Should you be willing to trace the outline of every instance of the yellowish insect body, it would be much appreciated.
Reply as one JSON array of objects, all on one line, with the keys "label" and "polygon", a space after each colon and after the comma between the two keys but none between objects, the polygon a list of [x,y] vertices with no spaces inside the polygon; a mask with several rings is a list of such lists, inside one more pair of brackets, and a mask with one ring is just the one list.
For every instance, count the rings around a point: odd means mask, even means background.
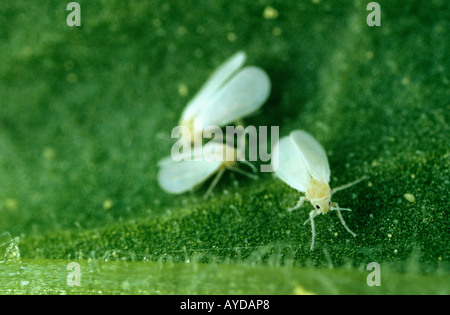
[{"label": "yellowish insect body", "polygon": [[331,190],[327,182],[312,179],[306,190],[305,195],[306,199],[309,200],[315,209],[320,211],[323,214],[327,213],[330,209],[331,203]]}]

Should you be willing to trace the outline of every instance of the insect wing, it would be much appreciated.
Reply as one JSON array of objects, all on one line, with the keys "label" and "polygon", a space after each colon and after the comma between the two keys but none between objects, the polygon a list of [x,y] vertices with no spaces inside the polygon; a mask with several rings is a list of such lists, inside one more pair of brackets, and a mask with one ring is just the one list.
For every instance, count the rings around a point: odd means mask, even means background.
[{"label": "insect wing", "polygon": [[158,181],[161,187],[166,191],[173,194],[180,194],[187,191],[192,190],[192,189],[206,180],[219,169],[222,163],[221,161],[208,161],[203,160],[199,161],[185,161],[170,163],[165,163],[158,174]]},{"label": "insect wing", "polygon": [[275,146],[273,156],[273,165],[277,165],[275,169],[275,174],[287,184],[298,191],[305,192],[309,184],[311,177],[297,146],[290,137],[283,137]]},{"label": "insect wing", "polygon": [[168,156],[158,161],[157,165],[161,168],[167,167],[172,165],[176,163],[171,156]]},{"label": "insect wing", "polygon": [[328,160],[324,149],[316,139],[306,132],[301,130],[296,130],[290,133],[290,137],[296,145],[301,156],[309,172],[313,178],[324,181],[328,183],[330,179],[330,170]]},{"label": "insect wing", "polygon": [[203,126],[224,126],[254,112],[261,107],[268,97],[270,92],[271,86],[269,77],[262,69],[255,67],[245,67],[235,75],[216,93],[211,101],[201,109],[199,116],[202,120]]},{"label": "insect wing", "polygon": [[207,104],[217,91],[244,63],[247,55],[243,52],[238,52],[222,64],[211,76],[195,96],[188,104],[184,110],[182,114],[182,120],[189,120],[195,118],[205,104]]}]

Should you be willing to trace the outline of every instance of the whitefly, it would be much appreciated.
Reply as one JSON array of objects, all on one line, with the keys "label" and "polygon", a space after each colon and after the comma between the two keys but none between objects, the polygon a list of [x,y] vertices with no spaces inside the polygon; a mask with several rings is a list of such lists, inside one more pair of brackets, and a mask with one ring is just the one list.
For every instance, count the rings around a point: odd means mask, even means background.
[{"label": "whitefly", "polygon": [[331,190],[329,185],[330,177],[330,170],[328,160],[325,151],[318,141],[306,132],[301,130],[295,130],[278,142],[274,149],[273,162],[277,167],[275,173],[279,178],[291,187],[304,194],[299,200],[296,206],[289,209],[291,211],[301,207],[305,201],[309,201],[314,208],[309,214],[309,219],[304,223],[311,222],[312,236],[311,251],[314,247],[316,234],[315,229],[314,218],[320,214],[325,214],[331,211],[336,211],[342,224],[351,235],[356,236],[347,226],[341,213],[342,210],[351,211],[349,208],[340,208],[337,203],[331,201],[332,195],[338,191],[352,186],[361,181],[364,177],[354,182],[332,189]]},{"label": "whitefly", "polygon": [[[240,120],[258,110],[265,102],[270,94],[271,86],[270,79],[264,70],[258,67],[252,66],[243,66],[247,55],[243,52],[238,52],[227,60],[216,70],[193,98],[187,105],[183,111],[179,122],[180,126],[186,126],[190,131],[190,135],[186,135],[188,141],[191,142],[196,138],[201,138],[204,129],[213,126],[222,127]],[[201,122],[201,130],[194,130],[194,123],[196,120]]]}]

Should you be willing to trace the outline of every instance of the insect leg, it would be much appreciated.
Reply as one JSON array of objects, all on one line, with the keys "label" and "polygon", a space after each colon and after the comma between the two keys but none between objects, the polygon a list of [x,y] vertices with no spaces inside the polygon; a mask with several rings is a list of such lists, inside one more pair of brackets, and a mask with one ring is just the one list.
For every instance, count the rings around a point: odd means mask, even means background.
[{"label": "insect leg", "polygon": [[356,234],[349,229],[346,224],[340,210],[344,210],[351,211],[350,209],[346,208],[339,208],[338,204],[336,202],[336,207],[331,209],[337,211],[339,217],[342,224],[349,233],[356,237]]},{"label": "insect leg", "polygon": [[309,219],[308,220],[304,222],[304,226],[308,221],[311,221],[311,227],[312,237],[312,241],[311,245],[310,250],[313,250],[315,242],[315,238],[316,234],[315,230],[314,217],[321,213],[316,210],[312,210],[309,215]]},{"label": "insect leg", "polygon": [[214,188],[217,184],[223,174],[226,169],[227,168],[221,168],[218,172],[216,176],[212,182],[204,196],[204,199],[207,199],[210,194]]},{"label": "insect leg", "polygon": [[331,195],[332,195],[338,191],[346,189],[354,185],[355,185],[368,177],[364,176],[359,179],[350,183],[334,188],[331,191]]},{"label": "insect leg", "polygon": [[299,208],[303,205],[304,201],[306,201],[307,200],[305,196],[301,196],[296,206],[286,209],[291,212]]}]

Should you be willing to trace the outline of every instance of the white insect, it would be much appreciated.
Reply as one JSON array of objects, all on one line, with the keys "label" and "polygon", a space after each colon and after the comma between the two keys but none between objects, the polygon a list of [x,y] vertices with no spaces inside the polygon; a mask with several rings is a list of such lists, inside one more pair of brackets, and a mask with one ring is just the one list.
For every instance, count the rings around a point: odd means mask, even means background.
[{"label": "white insect", "polygon": [[296,130],[291,132],[289,136],[283,137],[274,148],[273,163],[278,166],[275,170],[275,174],[288,185],[305,195],[301,196],[296,206],[288,210],[292,211],[302,206],[305,201],[310,201],[314,208],[309,214],[309,218],[304,224],[311,220],[312,232],[312,239],[311,250],[313,249],[316,235],[315,230],[314,219],[317,215],[326,213],[331,210],[336,210],[341,222],[347,231],[354,236],[357,235],[347,227],[340,210],[352,211],[347,208],[340,208],[338,204],[331,201],[331,196],[338,191],[342,190],[354,185],[364,179],[364,177],[354,182],[332,189],[331,190],[329,185],[330,177],[330,170],[327,157],[324,149],[311,135],[304,131]]},{"label": "white insect", "polygon": [[[222,127],[230,123],[237,121],[259,109],[267,99],[270,93],[271,85],[268,75],[262,69],[252,66],[241,68],[246,58],[245,52],[238,52],[221,65],[211,76],[201,89],[187,105],[182,113],[179,125],[188,127],[191,135],[188,141],[192,142],[195,137],[202,137],[199,133],[209,126],[215,126]],[[194,120],[201,120],[202,130],[194,130]]]},{"label": "white insect", "polygon": [[[173,194],[180,194],[192,190],[200,185],[214,174],[217,173],[206,193],[204,196],[205,200],[212,191],[226,170],[231,170],[247,176],[255,180],[257,176],[240,170],[237,166],[237,160],[249,166],[256,171],[253,165],[243,159],[241,155],[241,151],[222,143],[212,141],[201,148],[201,151],[194,151],[190,159],[184,160],[177,162],[173,160],[170,156],[164,159],[159,162],[160,170],[158,174],[158,181],[161,187],[167,192]],[[203,156],[195,156],[195,152]]]}]

